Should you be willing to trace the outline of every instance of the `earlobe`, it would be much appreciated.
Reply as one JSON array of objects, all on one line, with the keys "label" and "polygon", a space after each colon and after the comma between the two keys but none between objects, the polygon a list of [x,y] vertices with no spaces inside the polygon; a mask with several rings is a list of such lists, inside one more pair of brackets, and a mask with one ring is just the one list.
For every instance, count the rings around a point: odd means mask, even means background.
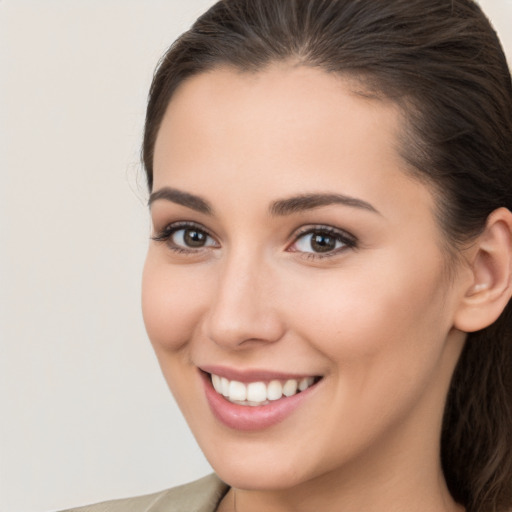
[{"label": "earlobe", "polygon": [[469,286],[465,286],[465,291],[456,314],[454,325],[457,329],[466,332],[472,332],[484,329],[496,321],[512,296],[512,214],[507,208],[499,208],[489,215],[485,228],[471,247],[470,267],[471,275]]}]

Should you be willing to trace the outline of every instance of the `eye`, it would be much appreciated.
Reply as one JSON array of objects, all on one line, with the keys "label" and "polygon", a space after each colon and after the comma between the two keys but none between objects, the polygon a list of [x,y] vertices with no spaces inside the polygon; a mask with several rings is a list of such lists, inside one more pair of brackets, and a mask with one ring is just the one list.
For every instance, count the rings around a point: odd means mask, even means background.
[{"label": "eye", "polygon": [[326,226],[316,227],[308,228],[297,235],[295,240],[288,250],[294,252],[308,253],[312,256],[316,257],[329,256],[337,254],[347,248],[355,247],[356,243],[356,239],[351,235],[340,230]]},{"label": "eye", "polygon": [[191,248],[195,249],[210,246],[215,246],[216,244],[214,240],[204,231],[196,228],[182,228],[175,230],[169,238],[171,242],[177,246],[187,248]]},{"label": "eye", "polygon": [[178,223],[169,225],[160,233],[151,238],[156,241],[166,242],[170,249],[179,252],[192,252],[210,247],[218,247],[218,243],[206,230],[195,224],[191,223]]}]

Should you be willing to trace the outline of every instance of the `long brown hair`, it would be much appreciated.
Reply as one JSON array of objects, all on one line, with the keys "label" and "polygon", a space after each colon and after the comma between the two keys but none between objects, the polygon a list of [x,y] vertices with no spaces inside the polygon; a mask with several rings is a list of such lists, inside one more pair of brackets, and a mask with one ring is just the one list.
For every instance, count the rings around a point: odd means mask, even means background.
[{"label": "long brown hair", "polygon": [[[193,26],[175,42],[161,60],[150,91],[143,146],[143,160],[150,190],[153,182],[153,153],[156,137],[167,106],[177,86],[193,75],[224,65],[247,71],[256,71],[273,62],[292,59],[300,63],[358,79],[369,94],[395,101],[406,117],[400,149],[413,174],[431,184],[436,192],[439,222],[445,234],[448,251],[456,254],[457,248],[482,230],[489,214],[501,205],[512,210],[512,86],[510,74],[499,40],[484,14],[473,0],[221,0],[200,17]],[[453,497],[471,512],[496,512],[512,509],[512,311],[510,303],[497,322],[486,329],[469,335],[451,384],[445,408],[441,456],[446,479]]]}]

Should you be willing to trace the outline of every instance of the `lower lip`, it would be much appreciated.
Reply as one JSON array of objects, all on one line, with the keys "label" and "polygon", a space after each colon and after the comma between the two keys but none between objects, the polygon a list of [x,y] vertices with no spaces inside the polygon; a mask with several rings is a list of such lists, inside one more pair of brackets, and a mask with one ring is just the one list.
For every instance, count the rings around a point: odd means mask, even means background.
[{"label": "lower lip", "polygon": [[273,401],[266,405],[258,406],[245,406],[232,403],[214,390],[209,373],[200,372],[203,380],[206,397],[213,415],[222,423],[229,428],[241,431],[253,431],[266,429],[281,422],[293,413],[316,388],[317,383],[307,389],[292,396]]}]

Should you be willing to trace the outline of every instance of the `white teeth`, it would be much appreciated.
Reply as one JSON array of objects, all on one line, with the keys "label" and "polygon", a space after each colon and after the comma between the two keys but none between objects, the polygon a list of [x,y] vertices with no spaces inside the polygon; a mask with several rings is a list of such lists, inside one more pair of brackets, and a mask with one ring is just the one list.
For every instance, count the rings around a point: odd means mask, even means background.
[{"label": "white teeth", "polygon": [[253,382],[247,384],[237,381],[229,381],[227,378],[212,374],[211,377],[213,387],[217,393],[222,395],[232,402],[242,405],[254,406],[265,405],[271,401],[280,400],[283,396],[289,397],[307,389],[315,383],[315,377],[305,377],[299,381],[295,379],[290,379],[285,381],[273,380],[267,384],[263,381]]},{"label": "white teeth", "polygon": [[252,382],[247,387],[247,400],[251,402],[263,402],[267,400],[267,392],[266,385],[262,382]]},{"label": "white teeth", "polygon": [[314,378],[312,377],[306,377],[308,378],[303,378],[299,383],[298,387],[300,391],[303,391],[312,385],[314,381]]},{"label": "white teeth", "polygon": [[229,401],[245,401],[247,397],[247,387],[243,383],[236,381],[231,381],[229,384]]},{"label": "white teeth", "polygon": [[283,394],[283,387],[279,381],[275,380],[273,380],[268,384],[267,391],[267,396],[268,400],[277,400],[281,398]]},{"label": "white teeth", "polygon": [[229,380],[223,377],[221,379],[221,394],[226,397],[230,396],[229,395]]},{"label": "white teeth", "polygon": [[292,379],[287,381],[286,382],[283,387],[283,394],[288,397],[293,395],[297,393],[298,384],[296,380]]},{"label": "white teeth", "polygon": [[222,390],[221,379],[219,376],[212,374],[212,382],[213,386],[217,393],[222,394]]}]

